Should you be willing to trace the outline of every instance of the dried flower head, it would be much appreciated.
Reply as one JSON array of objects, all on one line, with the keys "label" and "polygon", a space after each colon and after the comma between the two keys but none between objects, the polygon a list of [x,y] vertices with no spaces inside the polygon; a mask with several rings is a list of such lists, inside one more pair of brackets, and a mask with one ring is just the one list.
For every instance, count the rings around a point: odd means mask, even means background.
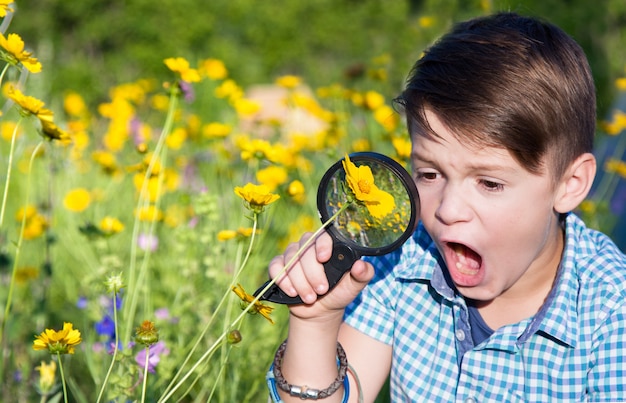
[{"label": "dried flower head", "polygon": [[159,338],[158,330],[156,328],[154,323],[146,319],[136,330],[135,339],[136,342],[148,347],[158,342]]}]

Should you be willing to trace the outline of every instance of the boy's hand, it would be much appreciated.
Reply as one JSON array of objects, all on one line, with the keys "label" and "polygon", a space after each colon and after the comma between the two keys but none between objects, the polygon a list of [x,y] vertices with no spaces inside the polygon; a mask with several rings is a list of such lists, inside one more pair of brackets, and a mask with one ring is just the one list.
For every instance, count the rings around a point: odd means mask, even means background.
[{"label": "boy's hand", "polygon": [[[375,273],[372,265],[361,260],[357,260],[352,267],[332,290],[328,293],[328,283],[323,264],[331,258],[333,243],[331,236],[324,232],[303,253],[299,260],[277,281],[277,285],[289,296],[299,295],[305,304],[289,305],[291,314],[302,319],[322,317],[329,314],[335,314],[343,309],[353,300],[371,279]],[[302,236],[299,242],[290,244],[282,255],[277,256],[269,263],[269,273],[272,278],[276,276],[299,249],[313,234],[307,233]]]}]

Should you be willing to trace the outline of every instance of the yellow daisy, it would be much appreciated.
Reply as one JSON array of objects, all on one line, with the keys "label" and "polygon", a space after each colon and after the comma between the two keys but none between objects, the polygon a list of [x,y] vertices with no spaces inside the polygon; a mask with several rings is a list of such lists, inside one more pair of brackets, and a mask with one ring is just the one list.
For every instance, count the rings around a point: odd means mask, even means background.
[{"label": "yellow daisy", "polygon": [[[7,38],[0,32],[0,45],[2,55],[1,58],[11,64],[16,65],[20,63],[29,71],[32,73],[39,73],[42,69],[42,65],[36,58],[32,56],[32,53],[24,50],[25,44],[21,37],[17,34],[12,33],[7,35]],[[0,10],[7,10],[1,4],[0,6]]]},{"label": "yellow daisy", "polygon": [[74,347],[81,342],[81,334],[79,330],[73,328],[73,324],[68,322],[64,322],[63,329],[58,331],[47,329],[35,338],[33,345],[33,350],[47,350],[52,354],[74,354]]}]

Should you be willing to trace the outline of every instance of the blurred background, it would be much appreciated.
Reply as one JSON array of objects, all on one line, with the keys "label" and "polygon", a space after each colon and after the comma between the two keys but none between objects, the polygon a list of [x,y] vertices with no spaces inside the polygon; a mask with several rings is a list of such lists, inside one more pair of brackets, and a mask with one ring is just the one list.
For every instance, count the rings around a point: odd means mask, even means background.
[{"label": "blurred background", "polygon": [[[17,5],[28,18],[17,18],[11,25],[14,32],[19,32],[45,66],[55,66],[31,79],[43,94],[78,91],[91,106],[105,100],[112,86],[146,76],[161,80],[169,74],[162,61],[167,57],[184,56],[193,66],[197,60],[210,57],[223,60],[232,78],[244,87],[272,82],[276,77],[287,74],[302,76],[312,88],[338,82],[350,88],[377,90],[390,99],[398,93],[412,64],[426,46],[457,21],[499,10],[508,10],[541,17],[560,26],[580,43],[588,55],[597,85],[599,118],[610,121],[620,101],[616,80],[626,74],[626,2],[622,0],[329,0],[288,1],[212,0],[208,2],[185,0],[87,0],[69,2],[62,0],[22,0]],[[617,200],[607,201],[617,216],[602,225],[610,226],[622,248],[626,247],[626,224],[624,220],[626,191],[623,177],[605,179],[611,183],[600,186],[604,173],[600,172],[596,187],[610,186]],[[625,155],[612,155],[623,148],[618,136],[607,139],[601,134],[598,139],[598,148],[602,150],[602,161],[613,157],[623,161]],[[373,65],[385,79],[371,81]]]}]

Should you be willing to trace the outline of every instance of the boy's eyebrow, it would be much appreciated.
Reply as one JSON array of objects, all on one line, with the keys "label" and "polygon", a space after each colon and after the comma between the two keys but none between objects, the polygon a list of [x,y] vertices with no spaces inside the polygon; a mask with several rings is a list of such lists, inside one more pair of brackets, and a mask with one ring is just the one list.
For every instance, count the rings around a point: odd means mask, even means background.
[{"label": "boy's eyebrow", "polygon": [[[516,168],[509,165],[494,163],[477,162],[479,163],[468,164],[468,168],[473,172],[486,172],[484,171],[493,172],[509,172],[513,173],[518,171]],[[438,166],[440,164],[428,158],[416,151],[411,153],[411,158],[413,161],[418,160],[427,164]]]}]

